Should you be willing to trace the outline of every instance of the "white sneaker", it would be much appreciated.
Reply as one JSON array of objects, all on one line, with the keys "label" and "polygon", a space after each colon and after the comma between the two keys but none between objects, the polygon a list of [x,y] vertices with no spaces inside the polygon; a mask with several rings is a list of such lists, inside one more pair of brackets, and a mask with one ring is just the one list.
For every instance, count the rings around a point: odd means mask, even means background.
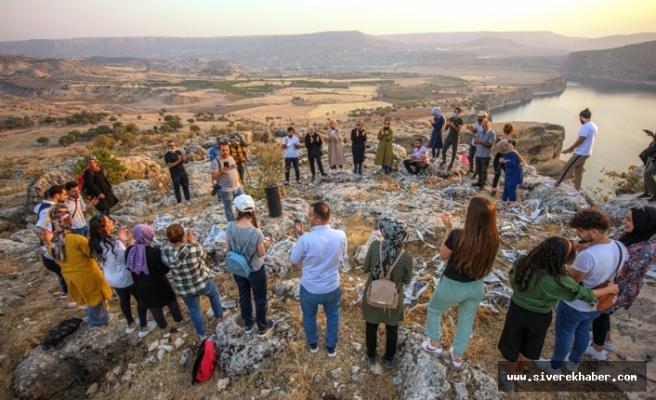
[{"label": "white sneaker", "polygon": [[146,330],[140,329],[138,333],[138,336],[141,338],[145,337],[157,327],[157,324],[153,321],[147,323]]},{"label": "white sneaker", "polygon": [[552,375],[562,375],[562,369],[556,369],[552,368],[550,359],[545,359],[541,358],[538,360],[534,360],[536,367],[545,372]]},{"label": "white sneaker", "polygon": [[439,343],[437,347],[432,346],[431,341],[432,340],[428,339],[421,344],[422,348],[426,351],[432,354],[439,355],[441,355],[443,351],[442,345],[440,344]]},{"label": "white sneaker", "polygon": [[568,192],[567,194],[570,196],[576,196],[580,195],[580,192],[574,189],[574,190]]},{"label": "white sneaker", "polygon": [[455,369],[459,369],[460,368],[462,364],[462,360],[460,357],[456,357],[453,351],[453,349],[452,347],[449,351],[452,362],[452,364]]},{"label": "white sneaker", "polygon": [[605,361],[607,357],[607,351],[602,349],[601,351],[598,351],[591,345],[586,349],[585,354],[591,355],[594,358],[599,361]]},{"label": "white sneaker", "polygon": [[569,353],[568,355],[565,359],[565,363],[564,363],[567,369],[571,372],[575,373],[578,371],[579,363],[575,363],[570,361],[569,357]]},{"label": "white sneaker", "polygon": [[547,182],[543,184],[545,185],[544,186],[551,189],[556,188],[555,184],[551,182]]},{"label": "white sneaker", "polygon": [[137,321],[135,321],[134,326],[134,327],[127,325],[125,331],[126,334],[129,335],[135,331],[139,325]]},{"label": "white sneaker", "polygon": [[617,348],[612,340],[606,340],[604,344],[604,349],[609,351],[613,351]]}]

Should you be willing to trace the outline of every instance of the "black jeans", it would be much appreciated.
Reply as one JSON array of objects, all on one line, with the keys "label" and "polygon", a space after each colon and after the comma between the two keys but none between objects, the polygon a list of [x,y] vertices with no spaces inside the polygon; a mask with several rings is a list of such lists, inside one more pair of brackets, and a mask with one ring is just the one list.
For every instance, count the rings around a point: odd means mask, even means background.
[{"label": "black jeans", "polygon": [[356,173],[362,173],[362,169],[363,163],[354,163],[354,168],[353,172]]},{"label": "black jeans", "polygon": [[[237,275],[233,275],[238,286],[241,314],[245,327],[249,327],[256,323],[259,331],[265,330],[267,326],[267,285],[265,268],[263,265],[259,270],[251,272],[248,279]],[[255,301],[256,313],[254,321],[253,317],[253,312],[251,298],[251,291]]]},{"label": "black jeans", "polygon": [[478,183],[480,183],[482,188],[486,185],[488,172],[490,161],[490,157],[476,157],[476,173],[478,176]]},{"label": "black jeans", "polygon": [[186,173],[179,175],[172,175],[171,178],[173,183],[175,196],[178,203],[182,203],[182,199],[180,191],[180,187],[182,187],[184,194],[185,200],[189,201],[190,199],[189,186],[189,182],[188,177]]},{"label": "black jeans", "polygon": [[469,154],[468,153],[469,167],[469,172],[473,172],[475,175],[476,173],[475,169],[476,165],[475,157],[477,148],[476,145],[470,143]]},{"label": "black jeans", "polygon": [[403,159],[403,164],[410,174],[419,174],[422,168],[421,167],[421,163],[419,162],[411,163],[411,159],[405,159],[404,161]]},{"label": "black jeans", "polygon": [[298,157],[292,158],[287,158],[286,156],[285,161],[285,178],[287,182],[289,182],[290,168],[293,163],[297,182],[299,179],[300,181],[300,173],[298,163],[299,160]]},{"label": "black jeans", "polygon": [[492,184],[492,188],[496,188],[500,179],[501,173],[503,170],[505,174],[505,164],[499,162],[499,160],[502,156],[502,154],[498,153],[497,153],[493,161],[494,176]]},{"label": "black jeans", "polygon": [[602,312],[600,316],[593,320],[592,325],[592,335],[593,343],[599,346],[604,346],[607,334],[611,330],[610,318],[610,314],[606,314]]},{"label": "black jeans", "polygon": [[42,261],[45,268],[50,271],[56,274],[58,278],[59,286],[60,286],[61,294],[68,295],[68,288],[66,283],[61,273],[61,269],[59,265],[53,260],[47,258],[42,255]]},{"label": "black jeans", "polygon": [[315,169],[315,159],[321,175],[325,175],[321,159],[321,156],[310,156],[309,158],[309,162],[312,175],[314,177],[316,172]]},{"label": "black jeans", "polygon": [[114,288],[119,298],[120,302],[120,307],[123,314],[129,326],[135,321],[132,314],[130,303],[130,297],[134,297],[137,303],[137,311],[140,322],[140,326],[143,328],[147,326],[147,308],[140,304],[135,286],[134,284],[125,288]]},{"label": "black jeans", "polygon": [[[386,351],[382,358],[385,360],[393,360],[396,352],[398,337],[398,326],[386,325]],[[366,335],[367,357],[376,357],[377,337],[378,324],[366,322]]]},{"label": "black jeans", "polygon": [[457,149],[459,144],[459,139],[457,139],[447,138],[444,143],[444,147],[442,153],[443,164],[445,161],[446,163],[446,154],[450,146],[452,149],[452,158],[448,168],[452,167],[456,158]]},{"label": "black jeans", "polygon": [[[159,328],[164,330],[168,325],[162,308],[149,308],[148,310],[150,311]],[[183,317],[177,300],[167,305],[167,306],[175,322],[179,322],[183,320]]]}]

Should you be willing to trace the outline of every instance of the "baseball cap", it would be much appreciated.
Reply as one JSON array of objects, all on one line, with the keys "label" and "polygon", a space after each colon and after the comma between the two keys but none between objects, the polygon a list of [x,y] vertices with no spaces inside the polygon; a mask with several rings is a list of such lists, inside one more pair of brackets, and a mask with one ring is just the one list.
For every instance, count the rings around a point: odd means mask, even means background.
[{"label": "baseball cap", "polygon": [[252,197],[244,194],[245,195],[240,195],[234,198],[233,203],[237,208],[239,210],[243,212],[245,212],[254,211],[254,207],[255,207],[254,201]]}]

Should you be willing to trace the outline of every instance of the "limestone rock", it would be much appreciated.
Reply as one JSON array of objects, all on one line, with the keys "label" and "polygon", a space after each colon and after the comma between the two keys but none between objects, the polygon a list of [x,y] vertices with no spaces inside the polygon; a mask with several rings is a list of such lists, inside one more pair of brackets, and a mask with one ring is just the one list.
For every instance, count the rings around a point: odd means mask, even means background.
[{"label": "limestone rock", "polygon": [[[129,179],[143,179],[145,178],[152,179],[164,173],[163,168],[153,159],[143,156],[133,156],[129,157],[123,157],[119,159],[122,165],[126,168],[125,177]],[[163,159],[164,154],[160,155]]]},{"label": "limestone rock", "polygon": [[86,393],[89,396],[91,396],[95,394],[98,390],[98,383],[93,383],[88,389]]},{"label": "limestone rock", "polygon": [[29,229],[23,229],[16,232],[10,236],[10,239],[16,242],[18,242],[33,245],[38,245],[40,242],[37,236]]},{"label": "limestone rock", "polygon": [[382,235],[379,230],[375,229],[377,230],[373,230],[366,242],[366,243],[358,247],[355,254],[355,260],[358,265],[363,265],[365,260],[366,255],[371,245],[374,240],[381,240],[383,239]]},{"label": "limestone rock", "polygon": [[148,347],[148,352],[156,350],[158,347],[159,343],[158,341],[153,341]]},{"label": "limestone rock", "polygon": [[189,144],[191,145],[184,146],[184,150],[187,157],[188,162],[192,162],[201,161],[206,159],[206,153],[205,149],[201,146],[196,144]]},{"label": "limestone rock", "polygon": [[181,338],[179,337],[174,341],[173,346],[174,346],[176,350],[183,346],[185,343],[185,341]]},{"label": "limestone rock", "polygon": [[172,351],[173,350],[173,346],[160,344],[158,347],[158,348],[160,351],[163,350],[167,352],[168,353]]},{"label": "limestone rock", "polygon": [[645,205],[648,205],[647,199],[636,199],[636,194],[632,194],[628,195],[620,195],[600,205],[598,209],[609,216],[614,225],[618,225],[622,224],[622,221],[629,209],[636,206],[636,204],[641,203]]},{"label": "limestone rock", "polygon": [[122,203],[123,207],[112,214],[120,216],[123,215],[137,217],[144,217],[152,214],[153,212],[150,206],[143,202],[131,202],[127,204]]},{"label": "limestone rock", "polygon": [[341,377],[342,373],[343,372],[341,367],[334,369],[331,371],[331,375],[335,378],[337,378]]},{"label": "limestone rock", "polygon": [[22,254],[34,249],[34,245],[30,244],[22,243],[7,239],[0,239],[0,256],[9,256]]},{"label": "limestone rock", "polygon": [[62,185],[71,180],[76,180],[72,173],[54,168],[45,170],[37,179],[37,180],[27,187],[26,198],[26,205],[25,207],[28,213],[31,213],[35,206],[41,202],[44,197],[44,193],[50,186],[59,184]]},{"label": "limestone rock", "polygon": [[144,201],[151,197],[154,189],[153,182],[148,179],[136,179],[119,183],[113,186],[114,193],[121,202],[121,203],[133,201]]},{"label": "limestone rock", "polygon": [[293,279],[285,281],[279,283],[275,286],[274,293],[278,296],[286,296],[292,298],[297,301],[300,301],[300,278],[293,278]]},{"label": "limestone rock", "polygon": [[274,271],[278,277],[286,277],[291,267],[292,267],[290,259],[291,251],[296,242],[290,238],[271,245],[268,250],[263,259],[265,264],[270,271]]},{"label": "limestone rock", "polygon": [[230,379],[228,378],[222,378],[218,380],[217,387],[219,392],[222,392],[227,389],[228,386],[230,382]]}]

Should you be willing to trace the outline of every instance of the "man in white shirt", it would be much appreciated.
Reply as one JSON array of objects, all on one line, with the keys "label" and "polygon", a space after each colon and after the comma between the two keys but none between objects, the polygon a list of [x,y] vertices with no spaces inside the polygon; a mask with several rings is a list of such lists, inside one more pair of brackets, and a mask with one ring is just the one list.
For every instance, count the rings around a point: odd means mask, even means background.
[{"label": "man in white shirt", "polygon": [[563,154],[573,153],[571,157],[565,165],[562,170],[558,180],[555,184],[545,184],[549,187],[558,187],[568,174],[572,171],[574,172],[574,184],[575,190],[569,193],[571,195],[577,195],[580,190],[582,182],[584,169],[584,164],[591,154],[595,138],[598,132],[598,128],[591,120],[591,111],[587,108],[579,113],[579,115],[582,126],[579,132],[576,142],[570,147],[562,151]]},{"label": "man in white shirt", "polygon": [[310,351],[315,354],[318,350],[318,335],[316,318],[319,305],[322,305],[326,316],[327,331],[325,344],[329,357],[335,357],[338,340],[340,313],[340,302],[342,291],[340,286],[339,269],[340,262],[347,253],[347,247],[346,234],[341,230],[334,230],[329,226],[330,208],[326,203],[319,202],[311,205],[308,213],[308,217],[313,228],[312,232],[304,234],[303,224],[299,221],[296,225],[296,230],[300,237],[293,249],[290,258],[291,264],[299,264],[303,262],[300,290],[300,300],[303,317],[303,324]]},{"label": "man in white shirt", "polygon": [[[574,262],[570,275],[573,280],[585,287],[593,289],[606,282],[614,280],[618,270],[628,258],[627,248],[622,243],[610,239],[606,234],[611,225],[610,218],[596,209],[585,209],[577,212],[570,221],[570,226],[575,229],[582,243],[578,248],[580,252]],[[581,300],[570,302],[559,302],[556,307],[555,341],[553,354],[549,363],[545,360],[537,361],[535,365],[546,372],[553,374],[561,374],[563,362],[567,359],[567,368],[572,372],[576,372],[580,361],[584,353],[589,353],[590,329],[593,321],[602,313],[596,310],[596,303],[587,303]],[[605,360],[605,354],[596,354],[596,358]],[[572,336],[574,340],[572,345]]]},{"label": "man in white shirt", "polygon": [[284,151],[285,159],[285,185],[289,185],[290,166],[293,164],[296,176],[297,183],[300,184],[301,182],[300,177],[300,173],[298,163],[299,159],[298,154],[298,150],[300,147],[300,143],[299,139],[295,135],[295,129],[292,127],[287,127],[288,136],[282,139],[282,147]]},{"label": "man in white shirt", "polygon": [[76,181],[66,182],[65,186],[67,193],[67,197],[64,202],[66,204],[72,220],[72,227],[71,232],[87,237],[89,236],[89,228],[83,214],[85,212],[98,203],[98,199],[96,198],[92,199],[89,204],[85,204],[80,195],[80,189]]},{"label": "man in white shirt", "polygon": [[233,199],[238,196],[244,194],[242,184],[237,169],[236,161],[230,155],[230,148],[228,143],[221,143],[219,146],[219,156],[214,159],[211,163],[211,178],[216,181],[220,187],[218,193],[224,205],[224,211],[228,222],[235,221],[234,213],[232,206]]},{"label": "man in white shirt", "polygon": [[410,158],[402,161],[405,167],[410,174],[417,175],[424,168],[428,167],[429,163],[429,153],[427,149],[423,145],[423,140],[419,138],[415,140],[415,145],[413,149],[413,153]]}]

